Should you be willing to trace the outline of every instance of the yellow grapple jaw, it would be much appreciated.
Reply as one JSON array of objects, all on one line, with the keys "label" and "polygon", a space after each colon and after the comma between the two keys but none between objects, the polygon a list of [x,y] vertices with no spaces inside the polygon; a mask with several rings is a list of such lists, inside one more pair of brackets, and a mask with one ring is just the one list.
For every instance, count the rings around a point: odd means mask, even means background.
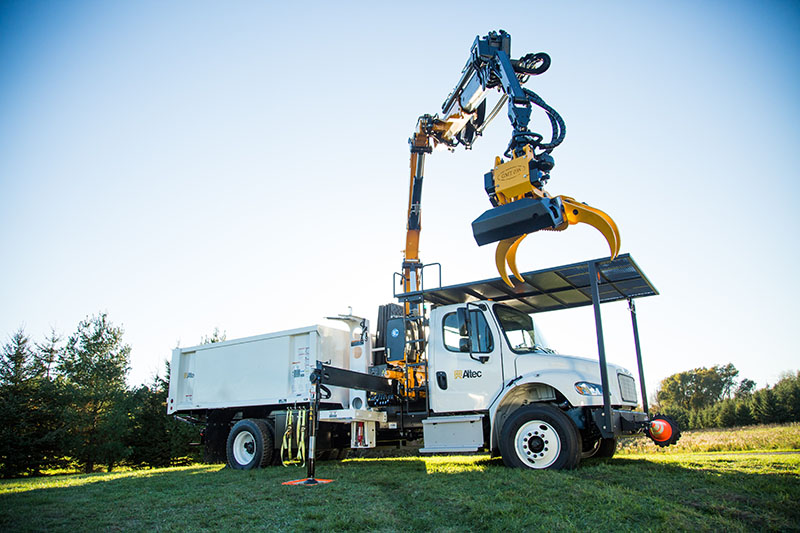
[{"label": "yellow grapple jaw", "polygon": [[486,175],[486,188],[495,207],[485,212],[472,223],[473,234],[479,246],[498,241],[495,256],[497,271],[508,286],[514,287],[506,269],[506,263],[517,280],[524,281],[516,264],[516,254],[520,244],[528,234],[542,230],[562,231],[570,225],[582,223],[595,227],[607,239],[612,260],[620,252],[620,238],[618,228],[612,219],[604,212],[566,196],[551,197],[543,188],[543,184],[549,176],[542,172],[530,146],[525,146],[523,152],[506,162],[498,157],[494,169]]}]

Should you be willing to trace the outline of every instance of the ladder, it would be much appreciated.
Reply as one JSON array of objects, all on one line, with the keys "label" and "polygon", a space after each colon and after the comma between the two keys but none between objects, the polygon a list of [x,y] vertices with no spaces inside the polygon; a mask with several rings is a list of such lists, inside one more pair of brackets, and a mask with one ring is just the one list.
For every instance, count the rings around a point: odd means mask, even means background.
[{"label": "ladder", "polygon": [[[393,291],[395,296],[403,306],[403,330],[405,334],[405,343],[404,358],[402,362],[403,376],[401,391],[403,401],[402,406],[402,414],[407,415],[422,415],[427,416],[430,410],[429,399],[429,389],[428,368],[426,355],[427,341],[425,334],[426,318],[424,314],[424,296],[425,292],[424,275],[425,268],[434,266],[438,267],[438,287],[441,288],[441,263],[428,263],[420,266],[418,270],[420,278],[420,291],[398,294]],[[395,272],[395,276],[403,276]]]}]

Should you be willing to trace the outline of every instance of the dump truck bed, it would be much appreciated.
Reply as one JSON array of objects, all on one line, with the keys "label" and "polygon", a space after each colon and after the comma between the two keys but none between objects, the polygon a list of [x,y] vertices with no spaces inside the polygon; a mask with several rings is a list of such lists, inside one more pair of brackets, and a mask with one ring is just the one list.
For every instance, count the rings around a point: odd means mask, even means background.
[{"label": "dump truck bed", "polygon": [[[349,332],[323,325],[314,325],[307,327],[221,342],[173,350],[167,413],[188,412],[209,409],[301,403],[310,401],[311,396],[310,374],[319,362],[347,369],[350,341]],[[347,390],[333,387],[330,402],[347,405]]]}]

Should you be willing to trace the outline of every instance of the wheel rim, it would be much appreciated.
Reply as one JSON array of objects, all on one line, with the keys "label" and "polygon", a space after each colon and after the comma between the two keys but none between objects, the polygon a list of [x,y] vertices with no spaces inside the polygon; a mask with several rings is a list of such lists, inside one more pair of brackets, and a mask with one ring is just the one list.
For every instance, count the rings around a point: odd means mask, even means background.
[{"label": "wheel rim", "polygon": [[254,459],[256,445],[254,436],[248,431],[243,431],[236,436],[233,445],[233,455],[238,464],[243,465],[249,464]]},{"label": "wheel rim", "polygon": [[517,432],[515,438],[515,449],[518,456],[526,466],[530,468],[541,469],[549,467],[556,461],[560,454],[561,442],[558,433],[549,423],[539,420],[532,420],[522,425]]}]

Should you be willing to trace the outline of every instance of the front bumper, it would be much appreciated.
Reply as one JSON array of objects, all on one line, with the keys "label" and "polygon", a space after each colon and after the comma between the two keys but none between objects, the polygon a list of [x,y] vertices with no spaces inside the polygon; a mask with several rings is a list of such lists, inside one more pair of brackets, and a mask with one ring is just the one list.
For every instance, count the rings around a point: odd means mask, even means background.
[{"label": "front bumper", "polygon": [[604,438],[615,438],[621,435],[626,435],[644,432],[648,427],[650,423],[650,418],[648,414],[641,411],[611,410],[611,425],[606,419],[603,408],[591,410],[592,417],[595,424]]}]

